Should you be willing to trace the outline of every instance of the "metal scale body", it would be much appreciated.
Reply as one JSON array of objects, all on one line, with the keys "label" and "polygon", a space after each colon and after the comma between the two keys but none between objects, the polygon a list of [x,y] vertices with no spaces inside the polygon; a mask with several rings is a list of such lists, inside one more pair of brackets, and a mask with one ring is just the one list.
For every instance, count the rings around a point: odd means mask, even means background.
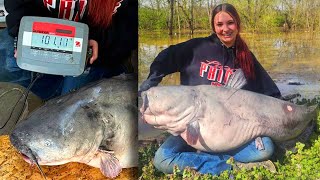
[{"label": "metal scale body", "polygon": [[62,75],[67,76],[77,76],[83,73],[85,68],[88,49],[88,39],[89,29],[86,24],[54,18],[26,16],[22,18],[19,31],[17,46],[17,63],[19,67],[26,70],[48,74]]}]

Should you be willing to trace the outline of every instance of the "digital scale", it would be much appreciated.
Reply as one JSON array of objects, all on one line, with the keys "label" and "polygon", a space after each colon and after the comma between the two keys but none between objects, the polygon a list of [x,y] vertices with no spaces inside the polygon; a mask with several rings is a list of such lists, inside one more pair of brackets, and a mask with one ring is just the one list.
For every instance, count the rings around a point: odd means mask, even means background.
[{"label": "digital scale", "polygon": [[89,30],[87,25],[82,23],[59,19],[54,18],[26,16],[22,18],[20,25],[17,46],[17,63],[20,68],[26,70],[48,74],[71,76],[77,76],[83,73],[86,63],[88,48],[88,36]]}]

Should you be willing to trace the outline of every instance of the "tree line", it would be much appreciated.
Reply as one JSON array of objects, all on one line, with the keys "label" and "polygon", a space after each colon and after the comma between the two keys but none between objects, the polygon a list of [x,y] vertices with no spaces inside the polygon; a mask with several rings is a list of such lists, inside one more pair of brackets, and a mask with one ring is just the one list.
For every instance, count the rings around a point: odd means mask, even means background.
[{"label": "tree line", "polygon": [[138,0],[139,4],[139,30],[146,30],[150,31],[163,30],[167,30],[169,34],[176,33],[187,30],[191,34],[197,30],[211,30],[211,10],[218,4],[226,2],[234,5],[238,11],[241,18],[243,29],[250,32],[265,32],[288,31],[320,31],[320,0]]}]

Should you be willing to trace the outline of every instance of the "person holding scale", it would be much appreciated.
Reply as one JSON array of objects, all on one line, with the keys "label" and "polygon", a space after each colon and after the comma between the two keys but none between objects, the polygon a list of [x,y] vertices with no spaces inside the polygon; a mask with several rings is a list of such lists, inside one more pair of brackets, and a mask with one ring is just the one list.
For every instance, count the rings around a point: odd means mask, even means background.
[{"label": "person holding scale", "polygon": [[[87,63],[85,72],[78,76],[69,76],[65,74],[53,75],[55,73],[49,73],[39,77],[31,88],[32,92],[45,100],[64,94],[79,88],[90,82],[104,78],[108,78],[125,72],[130,69],[126,63],[133,50],[137,49],[137,0],[31,0],[5,0],[5,7],[9,14],[7,15],[6,20],[7,27],[0,35],[1,40],[0,47],[5,49],[5,67],[0,67],[6,71],[0,71],[0,81],[13,82],[28,87],[32,81],[34,74],[27,68],[21,69],[17,64],[15,57],[19,57],[19,53],[24,53],[14,50],[14,37],[19,40],[15,43],[22,41],[18,35],[21,19],[25,16],[30,16],[49,17],[67,20],[72,21],[86,23],[89,27],[89,39],[88,43],[92,50],[92,56]],[[40,28],[38,32],[33,31],[32,42],[34,44],[29,44],[34,51],[29,55],[35,54],[41,50],[41,56],[49,60],[57,56],[56,60],[69,57],[74,50],[75,43],[69,33],[75,33],[75,31],[62,28],[60,32],[56,31],[55,35],[42,33]],[[50,65],[47,69],[53,69],[54,67]],[[44,23],[42,27],[48,27]],[[68,27],[66,24],[61,27]],[[56,69],[65,69],[65,67]],[[54,24],[59,24],[58,21]],[[68,58],[72,60],[75,58]]]}]

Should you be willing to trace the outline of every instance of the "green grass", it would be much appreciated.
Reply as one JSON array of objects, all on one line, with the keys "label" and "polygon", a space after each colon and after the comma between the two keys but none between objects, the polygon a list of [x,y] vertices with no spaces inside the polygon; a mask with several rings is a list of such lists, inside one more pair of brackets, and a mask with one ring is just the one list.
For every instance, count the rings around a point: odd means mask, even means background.
[{"label": "green grass", "polygon": [[[145,146],[139,148],[139,156],[140,162],[139,173],[140,179],[153,180],[163,179],[178,180],[184,179],[207,180],[215,179],[216,180],[233,179],[239,180],[246,179],[250,180],[281,179],[279,180],[296,179],[303,180],[316,179],[320,180],[320,113],[318,114],[316,131],[312,135],[310,139],[306,144],[300,143],[296,144],[297,151],[294,153],[289,151],[280,159],[273,161],[278,171],[274,173],[262,167],[250,169],[242,169],[230,171],[225,171],[218,176],[213,176],[209,174],[200,174],[193,170],[188,168],[182,171],[177,168],[174,169],[174,173],[169,175],[161,172],[155,169],[152,162],[155,152],[160,145],[156,143],[151,143]],[[235,165],[231,159],[227,162],[233,166]],[[296,103],[315,102],[313,101],[305,100],[304,102],[298,102]],[[319,99],[316,100],[319,104]]]}]

